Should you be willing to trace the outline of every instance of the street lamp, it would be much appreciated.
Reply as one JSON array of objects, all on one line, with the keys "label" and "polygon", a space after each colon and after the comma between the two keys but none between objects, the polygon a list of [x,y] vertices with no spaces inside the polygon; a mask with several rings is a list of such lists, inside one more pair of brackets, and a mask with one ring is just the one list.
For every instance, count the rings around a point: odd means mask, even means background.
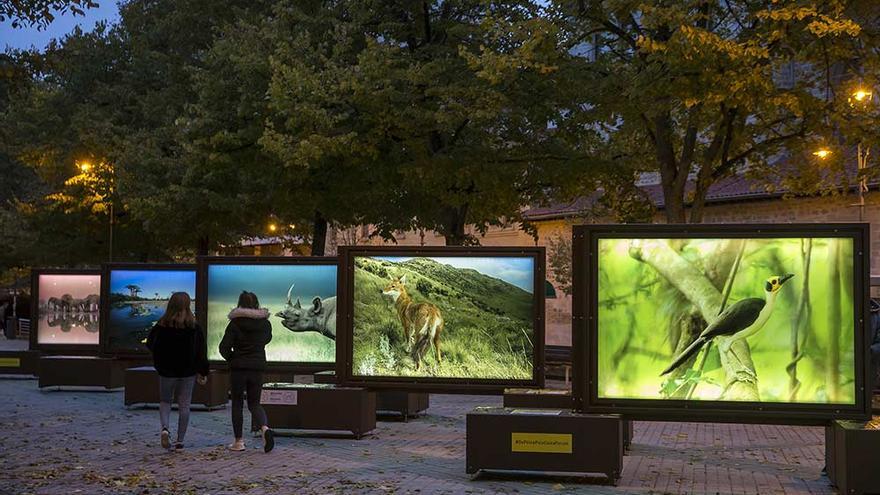
[{"label": "street lamp", "polygon": [[871,101],[872,97],[872,92],[863,88],[859,88],[852,93],[850,97],[851,104],[854,101],[859,103]]},{"label": "street lamp", "polygon": [[277,230],[277,225],[274,223],[270,223],[268,227],[268,229],[271,233],[275,233]]},{"label": "street lamp", "polygon": [[812,153],[813,155],[818,157],[819,159],[823,159],[823,160],[832,154],[832,151],[826,148],[820,148]]}]

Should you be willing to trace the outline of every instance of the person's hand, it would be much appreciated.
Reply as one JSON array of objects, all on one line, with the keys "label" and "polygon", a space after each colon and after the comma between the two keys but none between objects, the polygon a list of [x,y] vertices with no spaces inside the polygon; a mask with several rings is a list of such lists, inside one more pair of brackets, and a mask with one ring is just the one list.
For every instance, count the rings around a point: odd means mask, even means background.
[{"label": "person's hand", "polygon": [[199,385],[205,385],[207,382],[207,376],[201,375],[200,374],[197,378],[197,381]]}]

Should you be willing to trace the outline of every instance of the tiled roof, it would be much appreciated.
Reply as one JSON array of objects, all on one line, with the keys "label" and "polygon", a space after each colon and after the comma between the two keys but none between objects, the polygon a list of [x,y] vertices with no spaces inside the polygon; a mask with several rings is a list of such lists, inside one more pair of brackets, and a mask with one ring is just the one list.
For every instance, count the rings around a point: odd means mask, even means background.
[{"label": "tiled roof", "polygon": [[[771,187],[767,187],[767,181],[760,181],[741,175],[724,178],[711,185],[706,197],[706,204],[758,200],[779,198],[791,191],[779,180],[770,181]],[[542,220],[572,216],[587,213],[601,196],[601,190],[590,195],[578,198],[574,201],[557,203],[549,205],[532,207],[526,210],[523,215],[526,220]],[[658,209],[664,209],[664,199],[661,184],[648,184],[639,186]],[[847,170],[847,175],[850,175],[853,188],[857,187],[856,180],[856,167],[854,165]],[[869,185],[873,189],[880,185],[880,179],[869,180]],[[692,192],[695,184],[692,180],[686,186],[688,193]],[[846,162],[855,162],[855,156]]]}]

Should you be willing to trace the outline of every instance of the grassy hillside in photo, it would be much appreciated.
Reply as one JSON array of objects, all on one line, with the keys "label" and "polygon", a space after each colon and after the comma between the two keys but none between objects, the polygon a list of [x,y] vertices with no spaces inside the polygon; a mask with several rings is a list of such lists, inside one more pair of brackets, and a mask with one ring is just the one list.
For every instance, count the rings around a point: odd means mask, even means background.
[{"label": "grassy hillside in photo", "polygon": [[[354,306],[353,373],[360,376],[412,376],[520,380],[531,379],[535,337],[533,326],[533,295],[519,287],[469,268],[458,268],[427,258],[414,258],[399,262],[371,258],[357,257],[354,278]],[[432,347],[427,350],[421,370],[416,370],[415,363],[406,349],[403,327],[391,298],[381,293],[393,278],[406,275],[406,290],[414,303],[428,302],[437,306],[444,320],[444,329],[441,335],[442,364],[437,364]]]}]

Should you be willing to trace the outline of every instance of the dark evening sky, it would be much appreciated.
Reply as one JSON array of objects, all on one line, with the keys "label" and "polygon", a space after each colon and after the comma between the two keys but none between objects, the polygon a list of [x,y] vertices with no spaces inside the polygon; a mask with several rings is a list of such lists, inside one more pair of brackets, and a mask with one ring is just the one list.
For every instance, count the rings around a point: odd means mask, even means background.
[{"label": "dark evening sky", "polygon": [[56,16],[55,20],[47,27],[40,32],[35,28],[26,27],[13,29],[10,20],[0,23],[0,49],[4,50],[9,48],[24,49],[35,47],[42,50],[52,38],[61,38],[72,30],[78,25],[85,31],[91,31],[97,22],[105,20],[111,23],[116,21],[118,16],[118,8],[115,0],[98,0],[99,7],[86,10],[85,16],[75,16],[69,13]]}]

